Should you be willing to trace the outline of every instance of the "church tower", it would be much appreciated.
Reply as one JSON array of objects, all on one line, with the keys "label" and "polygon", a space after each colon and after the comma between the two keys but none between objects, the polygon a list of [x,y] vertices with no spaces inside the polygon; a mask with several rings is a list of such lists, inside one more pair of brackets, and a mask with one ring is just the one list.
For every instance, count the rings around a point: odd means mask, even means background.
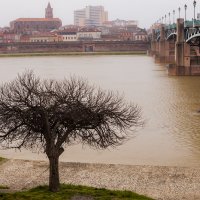
[{"label": "church tower", "polygon": [[48,5],[46,9],[45,10],[45,18],[53,18],[53,9],[50,4],[49,2]]}]

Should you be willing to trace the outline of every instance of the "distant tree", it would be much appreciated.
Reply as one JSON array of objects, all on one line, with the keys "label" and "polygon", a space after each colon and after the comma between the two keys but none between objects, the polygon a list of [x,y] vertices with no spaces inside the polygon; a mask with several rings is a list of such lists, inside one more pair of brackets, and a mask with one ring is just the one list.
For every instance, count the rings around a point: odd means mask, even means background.
[{"label": "distant tree", "polygon": [[74,143],[79,143],[86,144],[95,148],[104,149],[122,144],[124,140],[128,137],[126,130],[132,127],[136,127],[141,125],[141,112],[137,105],[125,104],[122,98],[112,92],[106,92],[88,85],[87,81],[73,77],[68,80],[59,81],[53,80],[42,80],[34,75],[34,73],[29,71],[19,76],[13,81],[5,84],[0,87],[0,141],[3,146],[7,148],[26,148],[30,149],[37,148],[45,152],[49,160],[50,166],[49,185],[49,189],[54,192],[58,191],[60,186],[59,175],[59,157],[64,151],[64,146]]}]

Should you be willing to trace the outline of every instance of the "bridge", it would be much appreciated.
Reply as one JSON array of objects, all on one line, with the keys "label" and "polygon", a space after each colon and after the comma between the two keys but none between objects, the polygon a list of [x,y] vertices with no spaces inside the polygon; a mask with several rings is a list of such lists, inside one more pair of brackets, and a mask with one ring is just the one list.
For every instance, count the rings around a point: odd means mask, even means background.
[{"label": "bridge", "polygon": [[168,68],[168,75],[174,75],[181,76],[200,75],[200,20],[195,19],[195,18],[190,21],[186,20],[186,16],[185,19],[181,18],[177,19],[176,23],[168,24],[160,23],[152,26],[149,37],[150,37],[150,55],[154,56],[156,61],[160,63],[167,64]]}]

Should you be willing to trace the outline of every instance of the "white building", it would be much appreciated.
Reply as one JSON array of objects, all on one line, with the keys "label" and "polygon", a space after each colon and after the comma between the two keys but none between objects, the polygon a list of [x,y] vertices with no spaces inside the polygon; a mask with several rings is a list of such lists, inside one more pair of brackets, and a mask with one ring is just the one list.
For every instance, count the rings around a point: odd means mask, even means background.
[{"label": "white building", "polygon": [[146,30],[143,29],[139,30],[135,35],[134,33],[134,37],[133,35],[135,41],[147,41],[148,39],[148,35]]},{"label": "white building", "polygon": [[82,10],[78,10],[74,11],[74,25],[79,26],[85,26],[86,14],[86,13],[85,9],[80,9]]},{"label": "white building", "polygon": [[134,20],[127,20],[129,21],[125,20],[117,19],[116,20],[110,21],[105,22],[103,25],[109,27],[117,26],[120,27],[134,26],[137,27],[138,25],[138,21]]},{"label": "white building", "polygon": [[108,21],[108,13],[109,12],[105,11],[103,6],[87,6],[86,8],[79,10],[74,11],[74,25],[81,26],[101,26],[104,22]]},{"label": "white building", "polygon": [[38,33],[38,34],[31,35],[29,38],[29,41],[32,42],[58,42],[59,40],[57,35],[56,34],[42,33],[43,34]]},{"label": "white building", "polygon": [[75,32],[64,32],[64,31],[58,34],[62,37],[62,41],[66,42],[73,41],[77,41],[77,33]]},{"label": "white building", "polygon": [[100,40],[101,38],[101,31],[97,29],[93,28],[82,28],[77,34],[77,39],[80,40]]}]

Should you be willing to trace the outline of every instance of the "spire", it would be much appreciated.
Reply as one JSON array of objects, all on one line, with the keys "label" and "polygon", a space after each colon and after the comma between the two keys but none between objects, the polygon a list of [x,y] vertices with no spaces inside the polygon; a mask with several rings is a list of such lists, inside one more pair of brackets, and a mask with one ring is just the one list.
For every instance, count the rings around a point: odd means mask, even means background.
[{"label": "spire", "polygon": [[51,9],[51,5],[49,1],[48,4],[47,8],[50,9]]},{"label": "spire", "polygon": [[45,10],[45,18],[53,18],[53,7],[52,9],[51,5],[49,1],[47,7]]}]

